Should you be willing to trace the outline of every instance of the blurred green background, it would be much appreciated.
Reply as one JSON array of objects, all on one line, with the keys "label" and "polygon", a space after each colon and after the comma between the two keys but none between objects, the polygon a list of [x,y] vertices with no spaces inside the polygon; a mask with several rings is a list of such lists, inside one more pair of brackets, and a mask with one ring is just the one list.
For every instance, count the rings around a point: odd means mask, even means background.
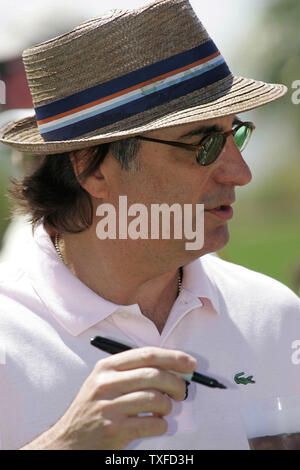
[{"label": "blurred green background", "polygon": [[3,145],[0,148],[0,209],[0,251],[2,247],[3,237],[5,230],[9,223],[9,220],[7,220],[10,214],[9,207],[9,201],[6,195],[6,191],[9,186],[9,179],[12,175],[16,175],[16,170],[12,163],[10,156],[10,152],[6,150]]},{"label": "blurred green background", "polygon": [[[300,5],[299,0],[260,0],[259,5],[259,14],[252,20],[250,29],[244,30],[236,19],[241,17],[246,25],[248,9],[242,7],[249,6],[249,2],[229,0],[223,4],[224,18],[232,15],[228,5],[237,6],[232,10],[236,23],[238,34],[225,51],[221,44],[224,27],[216,41],[230,65],[233,72],[273,83],[284,83],[289,89],[287,95],[278,101],[241,116],[255,122],[257,129],[245,157],[253,173],[253,180],[249,187],[237,189],[237,201],[234,206],[235,216],[230,224],[231,239],[229,243],[219,254],[222,258],[268,275],[282,282],[299,294],[300,288],[300,122],[300,105],[292,104],[292,95],[295,91],[292,87],[293,82],[300,79],[300,37],[299,33]],[[17,171],[11,162],[10,154],[2,145],[0,163],[0,248],[4,231],[9,221],[5,219],[9,215],[8,202],[5,193],[9,183],[9,176],[16,175]],[[194,0],[191,5],[201,14],[202,2]],[[211,18],[215,18],[215,5],[221,5],[213,0],[210,7]],[[205,25],[214,39],[214,32],[210,28],[208,15]],[[253,1],[252,14],[258,6],[258,2]],[[228,57],[229,48],[231,57]]]},{"label": "blurred green background", "polygon": [[[235,204],[236,216],[231,223],[231,238],[229,243],[220,254],[223,258],[271,276],[283,282],[299,294],[300,289],[300,106],[292,103],[292,94],[296,91],[292,87],[293,82],[300,79],[300,37],[299,33],[300,5],[299,0],[275,0],[268,3],[251,36],[241,39],[241,62],[243,54],[247,51],[247,73],[254,69],[259,79],[272,83],[282,83],[288,85],[289,91],[283,99],[259,109],[255,112],[261,127],[258,132],[262,133],[266,123],[274,120],[275,115],[277,124],[273,130],[266,125],[266,137],[265,154],[261,157],[266,159],[268,169],[263,171],[263,176],[251,191]],[[251,55],[249,52],[251,42]]]}]

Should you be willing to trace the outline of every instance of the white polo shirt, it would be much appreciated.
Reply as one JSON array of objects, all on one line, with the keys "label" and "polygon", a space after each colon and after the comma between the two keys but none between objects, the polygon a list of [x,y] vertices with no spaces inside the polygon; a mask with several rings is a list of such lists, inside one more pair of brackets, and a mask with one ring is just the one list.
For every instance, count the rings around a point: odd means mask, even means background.
[{"label": "white polo shirt", "polygon": [[[97,361],[108,354],[90,346],[90,339],[99,334],[134,347],[150,345],[186,351],[198,360],[197,370],[218,380],[227,386],[227,390],[213,389],[191,382],[187,400],[179,403],[174,401],[172,412],[168,417],[169,427],[166,435],[133,441],[126,449],[248,449],[248,443],[240,412],[240,407],[257,399],[300,393],[300,365],[292,363],[293,342],[300,339],[300,302],[298,297],[284,285],[268,277],[222,260],[212,255],[207,255],[185,266],[181,293],[174,304],[161,335],[152,322],[144,316],[137,305],[121,306],[105,300],[92,291],[70,272],[59,259],[48,234],[40,222],[34,235],[24,248],[28,258],[20,267],[6,263],[0,264],[0,435],[2,449],[18,449],[30,442],[54,424],[64,414]],[[242,372],[244,377],[252,375],[255,383],[236,384],[233,377]]]}]

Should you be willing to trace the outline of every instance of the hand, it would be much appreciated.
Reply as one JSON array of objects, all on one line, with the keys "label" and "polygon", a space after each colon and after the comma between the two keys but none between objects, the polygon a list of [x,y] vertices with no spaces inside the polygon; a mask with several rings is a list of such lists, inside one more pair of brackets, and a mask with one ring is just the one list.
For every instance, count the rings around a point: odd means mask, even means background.
[{"label": "hand", "polygon": [[[184,380],[168,370],[180,373],[192,373],[196,367],[196,360],[191,356],[180,351],[151,347],[143,347],[130,350],[99,360],[85,382],[68,410],[55,426],[58,435],[59,447],[69,449],[118,450],[123,449],[133,440],[150,436],[156,436],[164,434],[167,430],[167,422],[163,417],[171,412],[172,405],[170,397],[177,401],[184,400],[186,387]],[[138,413],[153,413],[149,416],[138,416]]]}]

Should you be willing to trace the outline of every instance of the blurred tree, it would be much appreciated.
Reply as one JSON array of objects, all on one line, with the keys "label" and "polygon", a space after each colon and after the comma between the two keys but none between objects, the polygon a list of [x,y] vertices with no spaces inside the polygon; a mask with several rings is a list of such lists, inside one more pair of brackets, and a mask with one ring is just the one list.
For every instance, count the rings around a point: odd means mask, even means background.
[{"label": "blurred tree", "polygon": [[[5,84],[6,95],[5,103],[0,104],[0,127],[13,120],[19,119],[24,116],[17,113],[19,108],[29,108],[33,107],[21,56],[24,49],[30,47],[64,33],[86,20],[89,15],[85,8],[77,10],[74,4],[74,9],[70,9],[64,2],[53,4],[47,0],[46,2],[31,2],[24,15],[13,14],[13,6],[6,5],[6,11],[10,13],[7,18],[2,14],[1,19],[0,64],[0,78]],[[8,199],[5,195],[10,182],[9,178],[15,175],[16,169],[11,161],[11,150],[0,143],[0,250],[4,232],[9,222],[7,218],[10,212]],[[4,110],[10,110],[11,114],[7,122],[4,118]],[[27,116],[32,113],[28,110]]]},{"label": "blurred tree", "polygon": [[[260,22],[258,23],[257,28],[251,39],[253,49],[255,50],[255,64],[261,64],[259,72],[261,79],[273,83],[283,83],[290,89],[286,99],[278,101],[276,107],[276,112],[280,113],[284,120],[289,122],[294,131],[294,136],[300,140],[300,121],[299,117],[300,105],[292,104],[291,95],[296,91],[292,87],[293,82],[300,79],[300,36],[299,32],[300,16],[300,4],[299,0],[272,0],[267,6]],[[264,107],[260,109],[262,113],[268,113],[270,108]],[[253,62],[252,66],[256,66]]]}]

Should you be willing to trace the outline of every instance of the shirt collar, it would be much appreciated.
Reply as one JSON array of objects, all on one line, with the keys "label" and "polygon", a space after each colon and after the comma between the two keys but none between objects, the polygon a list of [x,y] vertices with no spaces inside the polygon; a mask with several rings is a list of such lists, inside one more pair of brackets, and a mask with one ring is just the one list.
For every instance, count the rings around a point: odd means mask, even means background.
[{"label": "shirt collar", "polygon": [[[94,292],[76,277],[63,263],[59,258],[49,235],[46,230],[41,220],[35,230],[31,243],[31,247],[28,251],[26,264],[29,277],[36,291],[41,299],[58,323],[68,331],[71,335],[76,336],[104,319],[122,307],[103,298]],[[216,291],[206,272],[200,258],[184,266],[182,286],[183,289],[198,297],[205,297],[211,300],[216,309]],[[126,308],[134,307],[136,310],[137,304]]]},{"label": "shirt collar", "polygon": [[184,266],[184,273],[182,283],[182,288],[188,291],[198,297],[202,299],[203,298],[209,299],[212,305],[212,309],[214,313],[218,313],[220,308],[219,304],[218,295],[218,290],[213,278],[211,277],[211,273],[208,271],[206,263],[202,262],[208,257],[215,256],[213,255],[209,254],[195,260]]},{"label": "shirt collar", "polygon": [[28,253],[27,272],[32,283],[39,296],[58,323],[66,329],[71,335],[76,336],[107,317],[117,310],[120,306],[104,299],[94,292],[76,277],[63,263],[59,258],[51,239],[41,221],[35,230],[32,241],[32,247]]}]

